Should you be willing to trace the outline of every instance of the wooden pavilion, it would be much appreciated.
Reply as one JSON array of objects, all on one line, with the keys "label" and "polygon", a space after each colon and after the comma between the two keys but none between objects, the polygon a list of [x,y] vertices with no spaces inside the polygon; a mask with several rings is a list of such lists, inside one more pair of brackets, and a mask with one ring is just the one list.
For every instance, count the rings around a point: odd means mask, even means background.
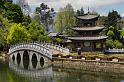
[{"label": "wooden pavilion", "polygon": [[70,39],[71,41],[69,44],[72,49],[72,50],[77,51],[77,48],[81,48],[81,51],[87,52],[94,51],[103,51],[105,48],[105,42],[107,38],[107,36],[100,35],[100,32],[105,28],[103,27],[97,26],[97,21],[99,17],[99,15],[95,15],[88,12],[89,13],[79,16],[75,17],[77,18],[77,23],[75,27],[73,28],[71,28],[79,34],[77,36],[69,37],[68,36],[69,41]]}]

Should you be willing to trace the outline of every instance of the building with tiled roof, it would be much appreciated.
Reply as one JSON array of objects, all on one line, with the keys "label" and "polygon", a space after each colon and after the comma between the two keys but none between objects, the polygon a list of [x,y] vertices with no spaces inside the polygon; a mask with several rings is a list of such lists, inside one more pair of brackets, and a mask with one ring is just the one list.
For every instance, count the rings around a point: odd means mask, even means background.
[{"label": "building with tiled roof", "polygon": [[69,44],[71,46],[72,50],[75,50],[75,52],[77,48],[81,48],[81,50],[85,52],[90,51],[103,51],[105,48],[105,42],[107,38],[107,36],[100,35],[100,33],[104,28],[105,27],[101,27],[97,26],[97,21],[99,17],[99,15],[95,15],[91,14],[88,12],[89,13],[79,16],[75,17],[77,18],[77,23],[75,27],[73,28],[71,28],[79,34],[77,36],[69,37],[67,38],[70,40],[71,40]]}]

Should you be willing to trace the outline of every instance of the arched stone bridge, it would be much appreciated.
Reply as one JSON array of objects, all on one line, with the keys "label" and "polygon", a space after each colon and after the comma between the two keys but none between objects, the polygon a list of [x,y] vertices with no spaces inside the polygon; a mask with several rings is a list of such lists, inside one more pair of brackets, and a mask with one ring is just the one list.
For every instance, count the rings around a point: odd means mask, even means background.
[{"label": "arched stone bridge", "polygon": [[[16,63],[17,60],[21,60],[20,61],[19,63],[24,60],[30,60],[29,61],[33,60],[40,61],[48,62],[52,60],[52,56],[54,53],[54,51],[58,51],[60,53],[69,54],[69,49],[64,48],[58,45],[53,44],[49,43],[39,42],[33,42],[31,43],[21,43],[14,45],[10,47],[9,51],[8,55],[9,54],[11,59],[15,60]],[[27,56],[27,59],[26,58]]]}]

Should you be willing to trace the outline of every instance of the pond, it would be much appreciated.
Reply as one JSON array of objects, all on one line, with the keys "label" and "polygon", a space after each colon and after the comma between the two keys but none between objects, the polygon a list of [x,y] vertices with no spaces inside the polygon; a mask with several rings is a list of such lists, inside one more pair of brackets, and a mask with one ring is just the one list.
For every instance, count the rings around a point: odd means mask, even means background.
[{"label": "pond", "polygon": [[[38,65],[38,63],[40,62],[31,63],[34,64],[34,67],[32,68],[28,67],[24,67],[24,68],[19,66],[15,64],[11,61],[7,62],[0,61],[0,82],[124,82],[124,78],[123,74],[107,73],[98,72],[82,70],[80,69],[71,69],[59,67],[51,65],[44,65],[46,66],[41,65],[43,63],[41,63],[39,64],[40,66],[37,68],[35,68],[36,64]],[[24,63],[23,64],[27,66],[26,62]],[[28,63],[30,63],[29,61]]]}]

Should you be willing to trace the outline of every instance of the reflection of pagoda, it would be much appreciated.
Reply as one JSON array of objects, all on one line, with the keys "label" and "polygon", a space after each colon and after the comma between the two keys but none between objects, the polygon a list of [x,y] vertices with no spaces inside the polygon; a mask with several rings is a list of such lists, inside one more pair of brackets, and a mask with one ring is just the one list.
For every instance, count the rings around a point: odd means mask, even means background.
[{"label": "reflection of pagoda", "polygon": [[84,52],[87,51],[100,51],[104,50],[105,46],[105,43],[107,36],[101,36],[99,35],[100,33],[104,28],[105,27],[101,27],[97,26],[97,21],[99,17],[100,16],[91,14],[88,12],[89,13],[79,16],[75,17],[77,18],[77,26],[71,29],[73,29],[73,30],[78,32],[79,35],[77,35],[79,36],[69,37],[67,38],[73,42],[69,43],[71,44],[71,48],[74,50],[78,49],[76,48],[81,48],[83,52],[84,50]]}]

